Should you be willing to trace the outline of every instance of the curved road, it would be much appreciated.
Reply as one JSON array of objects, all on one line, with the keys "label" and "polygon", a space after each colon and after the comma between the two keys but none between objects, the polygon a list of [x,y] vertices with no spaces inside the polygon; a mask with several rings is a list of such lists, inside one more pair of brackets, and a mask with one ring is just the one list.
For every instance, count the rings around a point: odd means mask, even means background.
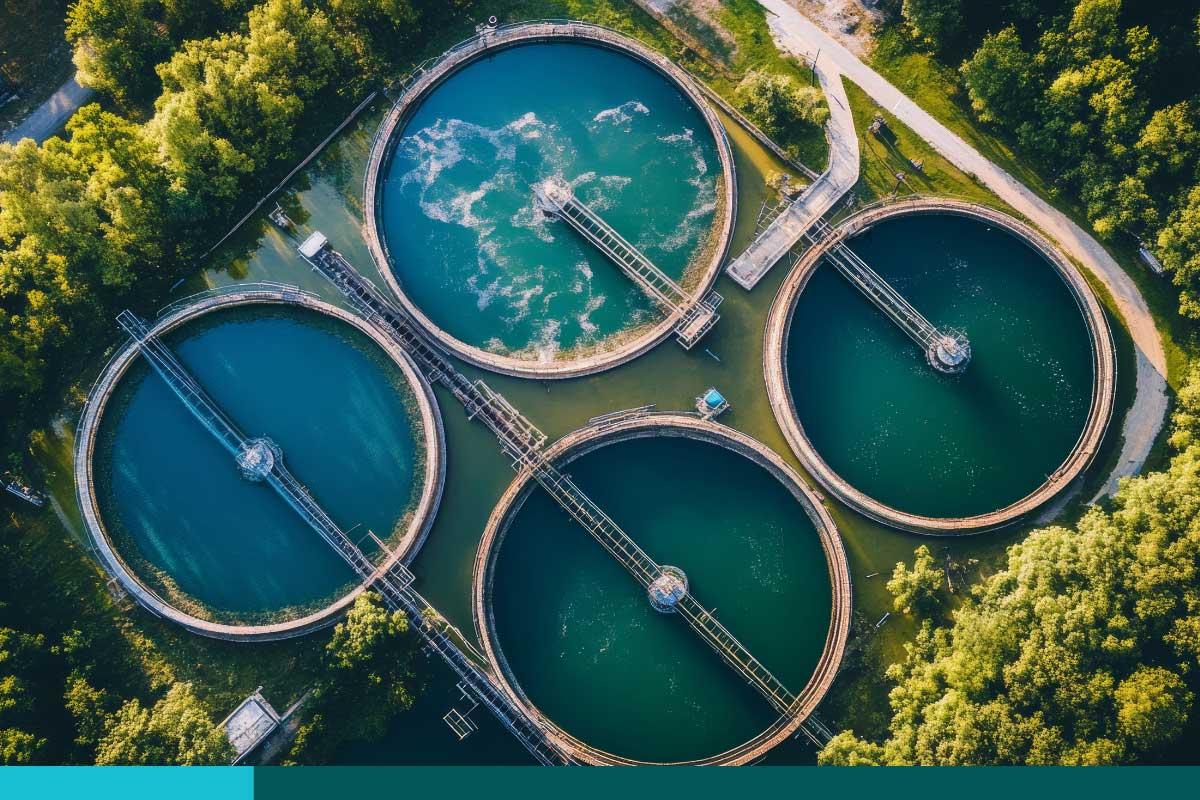
[{"label": "curved road", "polygon": [[931,144],[944,157],[960,169],[975,176],[992,191],[1038,226],[1107,287],[1133,339],[1137,362],[1135,399],[1125,419],[1119,462],[1095,500],[1114,492],[1121,477],[1136,474],[1145,462],[1163,424],[1167,407],[1165,353],[1150,310],[1134,283],[1113,258],[1092,236],[932,117],[861,60],[783,0],[757,0],[768,11],[768,23],[780,47],[810,61],[818,53],[816,68],[824,86],[839,85],[841,74],[855,82],[877,102]]}]

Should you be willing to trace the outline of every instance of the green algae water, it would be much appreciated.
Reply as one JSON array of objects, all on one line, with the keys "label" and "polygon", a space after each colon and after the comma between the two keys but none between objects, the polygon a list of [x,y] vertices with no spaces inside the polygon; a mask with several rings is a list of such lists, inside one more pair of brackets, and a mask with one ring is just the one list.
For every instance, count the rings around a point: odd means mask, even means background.
[{"label": "green algae water", "polygon": [[940,517],[976,515],[1003,507],[1037,489],[1067,456],[1083,430],[1091,399],[1093,372],[1089,335],[1077,303],[1053,267],[1022,241],[978,221],[952,216],[921,216],[889,220],[849,241],[849,246],[915,305],[935,325],[964,329],[972,345],[972,362],[961,376],[945,376],[928,367],[918,347],[827,263],[821,264],[798,300],[788,340],[787,363],[791,395],[806,434],[829,466],[857,489],[904,512]]},{"label": "green algae water", "polygon": [[[268,485],[243,480],[229,454],[189,412],[161,378],[139,359],[123,380],[105,413],[96,457],[102,515],[121,555],[140,577],[185,611],[221,621],[268,621],[312,610],[353,586],[353,573]],[[218,310],[184,325],[164,338],[199,382],[248,436],[267,435],[282,447],[285,462],[338,523],[362,536],[371,529],[382,539],[401,531],[420,494],[424,455],[415,398],[402,373],[374,343],[345,324],[304,309],[258,306]]]},{"label": "green algae water", "polygon": [[[564,730],[591,745],[622,756],[651,761],[687,760],[713,755],[752,738],[770,724],[775,716],[765,699],[739,679],[678,616],[655,612],[633,577],[539,488],[516,514],[495,561],[493,598],[497,640],[515,676],[528,697]],[[690,591],[795,693],[806,684],[824,646],[831,610],[830,585],[824,555],[814,528],[799,502],[767,471],[749,459],[713,444],[673,437],[630,440],[608,445],[581,457],[566,467],[583,489],[659,563],[678,566],[688,575]]]},{"label": "green algae water", "polygon": [[534,204],[532,185],[553,176],[566,180],[580,197],[670,276],[680,279],[707,240],[716,208],[719,165],[715,143],[700,113],[674,84],[656,71],[628,56],[595,46],[573,43],[547,43],[510,48],[466,66],[434,90],[408,120],[380,181],[380,225],[397,279],[408,296],[439,326],[464,343],[514,357],[547,360],[593,346],[607,338],[660,318],[660,313],[618,268],[560,221],[548,219]]}]

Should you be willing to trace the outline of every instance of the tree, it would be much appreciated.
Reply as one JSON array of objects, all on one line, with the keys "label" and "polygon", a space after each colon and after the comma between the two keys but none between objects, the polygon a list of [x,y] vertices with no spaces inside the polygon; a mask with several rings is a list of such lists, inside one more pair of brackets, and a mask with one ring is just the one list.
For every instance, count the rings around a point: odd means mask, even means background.
[{"label": "tree", "polygon": [[820,91],[814,87],[805,86],[794,78],[786,75],[761,71],[750,71],[743,79],[735,92],[744,109],[754,121],[768,133],[776,135],[783,134],[794,126],[820,126],[828,119],[829,112]]},{"label": "tree", "polygon": [[1136,146],[1139,157],[1139,174],[1148,178],[1162,178],[1171,179],[1185,176],[1200,158],[1200,131],[1196,126],[1197,117],[1195,107],[1192,102],[1182,102],[1155,111],[1142,131]]},{"label": "tree", "polygon": [[177,683],[150,709],[144,708],[137,699],[128,700],[109,721],[98,748],[96,758],[96,765],[228,765],[233,757],[233,751],[222,727],[213,722],[208,710],[194,694],[191,684]]},{"label": "tree", "polygon": [[1178,737],[1187,721],[1193,697],[1179,675],[1160,667],[1141,667],[1120,684],[1115,691],[1118,726],[1123,736],[1142,752],[1150,752]]},{"label": "tree", "polygon": [[109,701],[106,691],[92,687],[82,676],[74,675],[68,681],[65,697],[65,706],[75,719],[77,732],[75,743],[88,749],[96,747],[104,736],[109,717],[108,709]]},{"label": "tree", "polygon": [[410,0],[331,0],[329,5],[331,18],[339,33],[339,46],[348,61],[354,63],[361,79],[374,79],[387,72],[387,62],[403,60],[413,37],[417,33],[420,13]]},{"label": "tree", "polygon": [[1171,271],[1174,283],[1182,289],[1180,300],[1180,314],[1193,319],[1200,319],[1200,182],[1186,192],[1183,200],[1171,213],[1166,224],[1160,231],[1157,238],[1159,254],[1165,267]]},{"label": "tree", "polygon": [[28,732],[12,728],[0,728],[0,766],[26,765],[32,763],[37,753],[45,745],[45,740],[39,739]]},{"label": "tree", "polygon": [[44,637],[7,628],[0,628],[0,765],[31,764],[45,744],[45,740],[30,732],[38,716],[30,684],[44,667],[46,653]]},{"label": "tree", "polygon": [[1037,89],[1034,79],[1033,59],[1022,47],[1019,35],[1014,27],[1010,26],[996,34],[987,36],[972,57],[963,63],[959,71],[968,89],[972,107],[981,121],[993,123],[1026,119],[1032,111]]},{"label": "tree", "polygon": [[[288,760],[309,764],[326,762],[353,729],[355,736],[370,740],[381,736],[392,717],[412,706],[414,680],[412,661],[415,645],[406,616],[401,611],[389,612],[375,592],[364,592],[356,600],[345,620],[337,626],[324,654],[324,673],[317,683],[306,711],[306,720],[300,728]],[[352,728],[347,722],[354,719]]]},{"label": "tree", "polygon": [[941,50],[951,44],[963,33],[962,0],[903,0],[902,15],[914,38],[923,45],[932,49]]},{"label": "tree", "polygon": [[145,0],[77,0],[68,11],[67,37],[74,47],[74,59],[80,83],[111,96],[124,106],[146,97],[154,88],[152,67],[166,53],[167,43],[159,35],[149,14],[149,3]]},{"label": "tree", "polygon": [[907,614],[928,614],[936,610],[943,602],[942,587],[945,579],[942,571],[937,565],[927,546],[921,545],[915,549],[913,566],[910,570],[901,562],[897,563],[893,575],[886,588],[893,596],[895,610]]},{"label": "tree", "polygon": [[164,89],[155,105],[155,115],[147,125],[147,134],[159,143],[168,167],[176,174],[180,193],[187,197],[191,217],[228,209],[252,173],[271,168],[292,154],[296,127],[310,100],[332,80],[336,60],[335,33],[323,11],[309,11],[301,0],[269,0],[249,13],[247,34],[237,33],[185,43],[170,60],[157,68]]},{"label": "tree", "polygon": [[818,763],[822,765],[857,766],[880,766],[884,764],[884,748],[877,744],[859,739],[850,730],[835,735],[818,754]]}]

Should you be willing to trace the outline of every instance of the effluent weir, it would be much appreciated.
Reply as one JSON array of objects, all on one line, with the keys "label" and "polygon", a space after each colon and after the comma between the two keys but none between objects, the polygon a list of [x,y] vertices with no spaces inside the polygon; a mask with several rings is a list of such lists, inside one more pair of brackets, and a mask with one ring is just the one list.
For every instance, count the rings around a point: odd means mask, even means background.
[{"label": "effluent weir", "polygon": [[[442,383],[462,404],[470,419],[478,419],[492,431],[517,472],[532,478],[646,589],[648,601],[658,611],[677,614],[733,671],[766,698],[774,710],[787,719],[797,698],[690,592],[685,574],[677,567],[659,565],[542,452],[548,437],[482,381],[471,381],[458,370],[415,322],[392,304],[317,232],[298,246],[301,256],[318,272],[330,281],[372,326],[405,351],[432,382]],[[244,479],[271,487],[364,581],[378,591],[389,608],[404,612],[431,652],[437,652],[460,679],[460,688],[488,708],[540,764],[554,765],[597,761],[590,750],[511,697],[485,664],[466,652],[471,644],[451,639],[451,626],[413,586],[414,575],[395,558],[387,568],[377,567],[285,464],[283,451],[266,435],[248,436],[217,404],[147,323],[127,310],[117,318],[139,352],[180,401],[231,456]],[[799,724],[811,740],[824,742],[829,732],[812,717]],[[376,537],[376,543],[386,555],[388,549]]]},{"label": "effluent weir", "polygon": [[670,316],[679,345],[688,350],[692,347],[720,320],[716,308],[722,299],[718,293],[710,292],[706,297],[694,299],[585,203],[579,199],[565,181],[551,178],[533,186],[534,193],[544,213],[562,219],[612,261]]}]

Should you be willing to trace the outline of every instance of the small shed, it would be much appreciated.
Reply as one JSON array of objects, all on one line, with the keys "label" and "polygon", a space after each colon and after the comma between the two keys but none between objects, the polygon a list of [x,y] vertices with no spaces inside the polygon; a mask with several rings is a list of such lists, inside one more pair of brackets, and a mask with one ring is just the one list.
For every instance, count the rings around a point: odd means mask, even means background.
[{"label": "small shed", "polygon": [[261,744],[280,725],[280,716],[272,706],[262,695],[260,686],[238,706],[222,723],[227,737],[234,749],[235,755],[231,763],[235,765],[239,764]]},{"label": "small shed", "polygon": [[1159,260],[1144,244],[1139,247],[1139,255],[1143,261],[1155,274],[1160,275],[1165,274],[1165,268]]},{"label": "small shed", "polygon": [[714,387],[710,387],[700,396],[696,398],[696,408],[702,418],[707,420],[712,419],[729,409],[730,405],[724,396]]}]

